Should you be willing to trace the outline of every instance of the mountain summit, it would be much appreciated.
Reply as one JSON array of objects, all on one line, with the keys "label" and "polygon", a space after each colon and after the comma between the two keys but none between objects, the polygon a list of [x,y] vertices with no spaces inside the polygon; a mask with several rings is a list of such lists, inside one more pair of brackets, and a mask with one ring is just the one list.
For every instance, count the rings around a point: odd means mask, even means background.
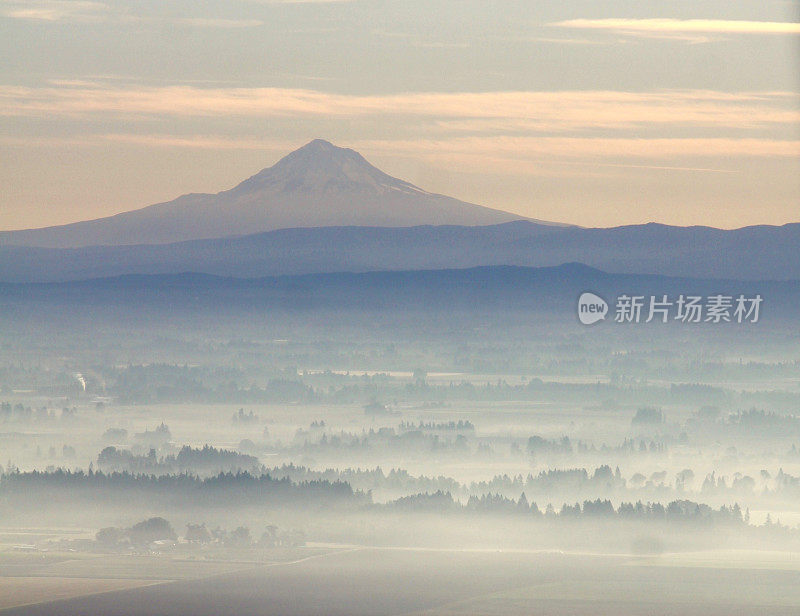
[{"label": "mountain summit", "polygon": [[383,194],[399,191],[417,194],[429,194],[415,186],[387,175],[369,163],[357,152],[351,149],[338,147],[324,140],[317,139],[289,154],[272,167],[265,169],[237,186],[234,190],[248,192],[261,191],[267,189],[290,193],[316,192],[322,194],[335,194],[339,192],[349,192]]},{"label": "mountain summit", "polygon": [[161,244],[186,240],[228,237],[288,228],[341,226],[406,227],[422,225],[488,225],[524,219],[518,215],[463,202],[453,198],[427,192],[409,183],[390,176],[370,164],[357,152],[317,139],[300,148],[231,189],[215,194],[189,194],[171,201],[105,218],[55,227],[0,233],[0,245],[21,245],[65,248],[101,245]]}]

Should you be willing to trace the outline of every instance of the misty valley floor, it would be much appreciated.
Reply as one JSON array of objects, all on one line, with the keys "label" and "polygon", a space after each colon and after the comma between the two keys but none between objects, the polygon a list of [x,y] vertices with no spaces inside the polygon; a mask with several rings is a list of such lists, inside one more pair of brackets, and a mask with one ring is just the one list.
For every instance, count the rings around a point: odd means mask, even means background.
[{"label": "misty valley floor", "polygon": [[[763,321],[752,326],[602,323],[587,329],[574,318],[575,300],[581,290],[632,292],[625,277],[615,279],[620,288],[594,286],[598,273],[576,265],[539,273],[517,269],[353,275],[258,282],[200,277],[145,277],[0,289],[0,609],[10,614],[85,615],[498,615],[745,615],[800,614],[800,358],[794,283],[775,283]],[[643,278],[654,292],[685,293],[682,283]]]},{"label": "misty valley floor", "polygon": [[[415,614],[454,616],[472,614],[501,615],[524,614],[556,615],[609,614],[621,615],[656,614],[672,615],[795,614],[800,610],[800,567],[790,562],[766,570],[725,566],[726,555],[711,556],[702,565],[682,557],[653,559],[557,553],[354,548],[323,552],[305,549],[311,555],[286,562],[245,566],[240,562],[235,570],[204,577],[167,582],[137,580],[121,591],[122,580],[103,589],[86,587],[86,595],[3,610],[2,614],[51,615],[103,614],[111,616],[162,615],[374,615]],[[181,564],[165,568],[158,557],[151,557],[156,575],[180,574]],[[0,588],[7,588],[14,577],[0,577]],[[69,565],[60,573],[69,578]]]}]

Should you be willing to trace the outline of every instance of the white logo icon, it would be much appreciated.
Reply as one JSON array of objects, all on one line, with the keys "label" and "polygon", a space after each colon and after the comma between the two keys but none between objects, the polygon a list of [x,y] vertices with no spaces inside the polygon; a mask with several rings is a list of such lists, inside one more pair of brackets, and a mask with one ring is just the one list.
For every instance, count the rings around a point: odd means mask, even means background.
[{"label": "white logo icon", "polygon": [[590,292],[585,292],[580,295],[578,302],[578,317],[581,323],[585,325],[590,325],[604,319],[608,311],[608,304],[602,297]]}]

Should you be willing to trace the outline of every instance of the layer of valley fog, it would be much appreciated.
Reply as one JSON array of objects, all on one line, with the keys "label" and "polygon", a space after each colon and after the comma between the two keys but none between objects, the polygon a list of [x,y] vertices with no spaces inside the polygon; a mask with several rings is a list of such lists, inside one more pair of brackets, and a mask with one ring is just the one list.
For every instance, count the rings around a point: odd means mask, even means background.
[{"label": "layer of valley fog", "polygon": [[[580,325],[573,315],[509,313],[410,314],[305,311],[271,314],[250,306],[245,314],[197,310],[181,315],[164,306],[115,312],[55,311],[46,319],[18,311],[0,323],[0,609],[61,599],[60,613],[89,608],[74,598],[112,596],[148,597],[156,591],[178,596],[194,580],[291,579],[302,586],[330,573],[322,563],[347,567],[354,577],[352,603],[307,606],[296,613],[392,613],[394,602],[359,604],[358,576],[403,575],[435,569],[445,576],[435,593],[422,590],[409,609],[445,613],[523,613],[538,601],[543,613],[583,613],[557,601],[613,597],[634,601],[618,613],[637,613],[648,600],[670,605],[679,599],[672,586],[705,576],[705,605],[750,605],[750,613],[796,609],[800,511],[800,370],[796,324],[768,322],[746,325]],[[749,583],[750,573],[733,582],[732,569],[775,574],[758,583],[773,590],[736,597],[719,589]],[[575,578],[574,586],[538,577],[544,569]],[[505,573],[466,584],[479,569]],[[499,607],[483,596],[511,590]],[[634,580],[639,596],[619,580]]]}]

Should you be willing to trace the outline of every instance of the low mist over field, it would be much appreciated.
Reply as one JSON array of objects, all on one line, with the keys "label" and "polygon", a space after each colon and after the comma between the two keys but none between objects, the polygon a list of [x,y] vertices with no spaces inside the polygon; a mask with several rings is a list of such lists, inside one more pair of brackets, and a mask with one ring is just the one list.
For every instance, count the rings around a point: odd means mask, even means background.
[{"label": "low mist over field", "polygon": [[[638,590],[643,584],[679,613],[725,613],[734,604],[747,606],[747,613],[778,613],[798,604],[788,589],[798,581],[792,555],[800,546],[800,374],[795,283],[746,283],[610,275],[574,264],[550,270],[503,269],[239,280],[198,276],[122,278],[102,281],[4,287],[0,411],[3,474],[0,480],[1,558],[11,573],[7,606],[40,596],[65,597],[113,589],[101,598],[58,603],[58,613],[205,613],[203,605],[245,605],[244,613],[398,613],[423,609],[436,613],[521,613],[529,603],[548,613],[592,613],[595,600],[622,613],[646,613],[653,596]],[[763,297],[756,319],[685,322],[675,318],[619,322],[618,295],[657,292],[676,296],[680,289],[710,297],[712,289]],[[579,321],[578,295],[588,287],[610,302],[606,318],[588,327]],[[703,600],[682,602],[668,590],[703,573]],[[751,567],[768,578],[733,598],[724,588]],[[398,584],[418,586],[422,574],[440,581],[401,598]],[[344,567],[356,582],[346,590],[328,572]],[[566,575],[576,581],[559,591],[550,581]],[[485,571],[479,584],[467,583],[472,569]],[[208,583],[217,584],[213,599],[201,600]],[[275,612],[258,607],[273,600],[283,607]],[[213,582],[188,582],[211,575]]]}]

